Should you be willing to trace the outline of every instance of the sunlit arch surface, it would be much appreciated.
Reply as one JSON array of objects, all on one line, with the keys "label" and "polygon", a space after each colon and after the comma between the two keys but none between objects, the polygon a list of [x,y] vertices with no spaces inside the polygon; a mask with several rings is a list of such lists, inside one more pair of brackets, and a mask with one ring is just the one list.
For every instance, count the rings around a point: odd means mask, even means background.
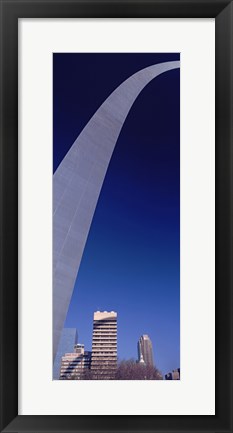
[{"label": "sunlit arch surface", "polygon": [[153,79],[160,74],[180,67],[180,61],[173,61],[150,66],[139,71],[126,80],[105,100],[84,128],[60,164],[53,176],[53,357],[55,357],[61,333],[63,328],[80,264],[96,206],[109,163],[119,135],[127,115],[135,100],[144,87]]}]

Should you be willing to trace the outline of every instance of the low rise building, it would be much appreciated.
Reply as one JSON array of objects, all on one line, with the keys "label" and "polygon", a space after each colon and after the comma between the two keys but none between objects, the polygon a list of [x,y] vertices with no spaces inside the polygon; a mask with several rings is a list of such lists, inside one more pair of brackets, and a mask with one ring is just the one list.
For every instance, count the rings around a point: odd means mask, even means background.
[{"label": "low rise building", "polygon": [[74,348],[74,352],[70,353],[66,353],[62,358],[60,374],[60,380],[80,380],[84,377],[86,370],[90,369],[91,363],[91,351],[84,351],[84,345],[80,344],[76,344]]},{"label": "low rise building", "polygon": [[165,380],[180,380],[180,368],[176,369],[171,371],[173,372],[170,372],[166,374],[165,375]]}]

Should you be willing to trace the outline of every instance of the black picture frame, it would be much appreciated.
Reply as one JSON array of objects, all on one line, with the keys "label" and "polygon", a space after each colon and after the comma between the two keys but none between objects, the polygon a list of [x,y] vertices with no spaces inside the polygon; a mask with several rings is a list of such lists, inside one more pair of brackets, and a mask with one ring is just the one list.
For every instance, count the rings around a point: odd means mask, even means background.
[{"label": "black picture frame", "polygon": [[[1,380],[0,386],[1,400],[1,432],[94,432],[107,431],[122,432],[126,431],[145,432],[233,432],[232,423],[232,312],[232,220],[233,190],[232,186],[233,160],[232,156],[233,116],[233,3],[225,0],[179,0],[123,1],[36,0],[0,0],[1,10],[1,151],[0,159],[1,163],[1,246],[0,250],[1,264],[1,313]],[[18,18],[74,18],[76,17],[107,18],[153,18],[215,18],[216,32],[216,188],[216,416],[80,416],[18,416],[18,370],[17,359],[18,335]]]}]

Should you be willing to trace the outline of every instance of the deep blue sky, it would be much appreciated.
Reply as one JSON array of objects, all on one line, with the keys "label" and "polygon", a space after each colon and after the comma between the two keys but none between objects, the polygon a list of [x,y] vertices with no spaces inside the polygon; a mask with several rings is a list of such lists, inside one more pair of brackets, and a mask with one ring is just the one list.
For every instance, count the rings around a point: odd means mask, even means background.
[{"label": "deep blue sky", "polygon": [[[78,275],[65,326],[78,328],[79,343],[84,343],[87,350],[91,350],[93,312],[97,310],[115,310],[118,314],[118,355],[120,359],[137,357],[137,341],[142,334],[147,333],[152,339],[155,363],[163,373],[180,366],[180,150],[180,79],[179,70],[173,70],[163,74],[153,80],[141,93],[134,104],[123,127],[111,160],[94,216]],[[92,115],[115,88],[135,72],[147,66],[165,61],[179,60],[179,54],[78,54],[54,54],[53,60],[54,96],[54,171]]]}]

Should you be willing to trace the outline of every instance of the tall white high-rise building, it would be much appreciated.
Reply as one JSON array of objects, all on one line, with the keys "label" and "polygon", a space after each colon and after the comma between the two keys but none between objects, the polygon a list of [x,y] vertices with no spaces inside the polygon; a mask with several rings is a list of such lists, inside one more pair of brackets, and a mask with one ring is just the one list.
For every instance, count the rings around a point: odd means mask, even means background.
[{"label": "tall white high-rise building", "polygon": [[138,361],[140,362],[144,361],[146,365],[154,366],[153,356],[153,352],[152,343],[148,335],[147,336],[146,334],[141,336],[138,342]]},{"label": "tall white high-rise building", "polygon": [[106,311],[102,312],[98,311],[94,312],[93,325],[92,348],[92,355],[91,366],[92,374],[94,379],[101,379],[105,380],[110,379],[114,379],[116,371],[117,365],[117,313],[113,311],[109,312]]}]

